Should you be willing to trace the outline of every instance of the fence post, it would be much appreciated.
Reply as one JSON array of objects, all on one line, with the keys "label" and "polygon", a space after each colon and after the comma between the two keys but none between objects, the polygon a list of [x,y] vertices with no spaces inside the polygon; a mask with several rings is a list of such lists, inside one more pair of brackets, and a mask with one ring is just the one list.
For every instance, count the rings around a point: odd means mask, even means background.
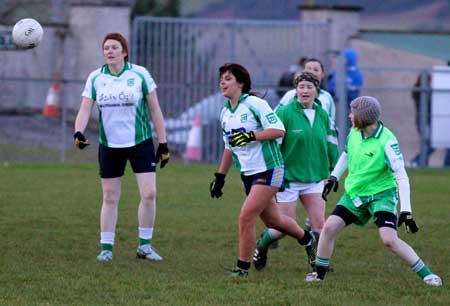
[{"label": "fence post", "polygon": [[429,109],[431,97],[430,83],[428,82],[429,76],[428,72],[424,70],[420,75],[420,95],[419,114],[420,138],[420,145],[419,166],[423,167],[427,166],[429,156],[430,132],[430,120],[427,118],[430,118],[429,113],[430,109]]},{"label": "fence post", "polygon": [[338,136],[339,146],[339,152],[342,152],[345,148],[346,139],[348,134],[348,107],[347,102],[346,79],[347,78],[346,71],[345,56],[343,52],[339,51],[335,73],[336,73],[335,95],[337,98],[337,117]]}]

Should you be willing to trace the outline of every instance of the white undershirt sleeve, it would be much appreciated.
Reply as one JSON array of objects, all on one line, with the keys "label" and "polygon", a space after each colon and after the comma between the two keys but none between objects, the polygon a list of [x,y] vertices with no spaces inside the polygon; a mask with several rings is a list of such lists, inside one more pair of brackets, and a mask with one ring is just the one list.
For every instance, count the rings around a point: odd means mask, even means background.
[{"label": "white undershirt sleeve", "polygon": [[406,171],[404,167],[403,167],[394,172],[394,173],[398,186],[399,195],[400,199],[400,211],[403,212],[412,212],[411,206],[410,195],[410,186],[408,177]]},{"label": "white undershirt sleeve", "polygon": [[335,167],[330,175],[335,177],[339,180],[342,175],[346,170],[348,165],[348,158],[346,152],[343,152],[339,158],[337,162]]},{"label": "white undershirt sleeve", "polygon": [[404,166],[404,161],[397,142],[393,140],[391,140],[386,143],[385,148],[385,153],[389,164],[388,165],[392,170],[394,174],[398,187],[398,191],[400,200],[400,212],[412,212],[410,197],[410,188],[409,179]]}]

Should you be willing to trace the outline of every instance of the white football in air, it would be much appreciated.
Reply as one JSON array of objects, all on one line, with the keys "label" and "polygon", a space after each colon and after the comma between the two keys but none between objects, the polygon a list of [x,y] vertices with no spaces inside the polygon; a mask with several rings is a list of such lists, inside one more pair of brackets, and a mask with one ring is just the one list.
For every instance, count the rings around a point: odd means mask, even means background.
[{"label": "white football in air", "polygon": [[38,46],[43,37],[43,29],[39,22],[34,19],[30,18],[26,18],[18,21],[14,26],[12,33],[12,38],[14,43],[18,48],[25,49],[29,49],[34,48]]}]

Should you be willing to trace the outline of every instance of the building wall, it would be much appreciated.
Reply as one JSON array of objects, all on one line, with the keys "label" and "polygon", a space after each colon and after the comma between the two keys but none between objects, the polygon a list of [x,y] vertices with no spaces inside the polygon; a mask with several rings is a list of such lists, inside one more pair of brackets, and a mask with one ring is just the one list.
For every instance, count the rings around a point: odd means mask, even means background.
[{"label": "building wall", "polygon": [[360,16],[359,12],[361,8],[353,6],[338,5],[326,6],[317,5],[312,7],[305,5],[300,7],[300,19],[304,22],[325,22],[330,24],[330,49],[336,51],[341,50],[347,46],[348,38],[358,33],[360,26]]},{"label": "building wall", "polygon": [[[18,108],[25,108],[38,109],[43,107],[48,90],[53,78],[64,78],[66,82],[62,88],[61,99],[70,109],[77,109],[81,99],[81,92],[85,81],[90,72],[100,67],[104,63],[102,55],[102,41],[105,35],[110,32],[121,32],[129,41],[130,35],[130,6],[103,6],[90,3],[86,5],[74,5],[70,7],[68,26],[42,24],[44,31],[43,39],[38,47],[30,50],[0,50],[0,64],[2,68],[0,72],[0,78],[5,79],[0,84],[0,97],[2,101],[1,109]],[[12,26],[0,26],[0,31],[12,31]],[[60,39],[63,32],[64,42]]]},{"label": "building wall", "polygon": [[[104,64],[102,49],[102,42],[105,35],[111,32],[120,32],[129,42],[130,38],[130,23],[129,19],[130,11],[130,7],[121,6],[117,7],[111,6],[86,6],[76,5],[71,8],[69,20],[69,32],[66,38],[65,45],[65,68],[64,75],[66,79],[81,80],[85,81],[90,73]],[[69,107],[77,106],[80,101],[81,90],[84,84],[72,84],[72,86],[67,86],[66,100]]]},{"label": "building wall", "polygon": [[[40,44],[37,48],[26,50],[0,50],[0,76],[3,80],[0,84],[1,109],[15,109],[18,107],[40,107],[43,105],[46,93],[49,87],[49,81],[41,81],[51,79],[55,67],[55,63],[54,59],[57,55],[57,51],[54,47],[57,43],[57,35],[58,27],[48,27],[44,25],[44,35]],[[12,26],[0,26],[0,31],[12,32]]]}]

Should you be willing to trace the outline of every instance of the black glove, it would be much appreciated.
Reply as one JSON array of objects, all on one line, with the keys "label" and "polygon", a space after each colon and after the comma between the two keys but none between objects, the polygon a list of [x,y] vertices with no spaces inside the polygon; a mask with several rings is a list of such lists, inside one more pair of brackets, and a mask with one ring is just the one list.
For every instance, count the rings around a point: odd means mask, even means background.
[{"label": "black glove", "polygon": [[227,175],[220,173],[214,173],[215,178],[210,184],[210,193],[212,198],[216,197],[217,198],[221,197],[223,194],[222,189],[225,183],[225,176]]},{"label": "black glove", "polygon": [[328,196],[331,191],[337,192],[338,191],[339,183],[337,178],[333,176],[330,176],[327,183],[324,186],[324,188],[322,194],[322,198],[326,201],[328,200]]},{"label": "black glove", "polygon": [[229,139],[229,143],[232,147],[237,146],[243,146],[255,140],[255,135],[253,131],[249,132],[246,132],[238,131],[229,136],[228,141]]},{"label": "black glove", "polygon": [[74,135],[74,140],[75,146],[81,150],[85,148],[86,146],[90,145],[84,135],[79,131],[77,131]]},{"label": "black glove", "polygon": [[408,233],[416,233],[419,229],[416,224],[410,212],[401,212],[398,221],[398,227],[400,227],[403,223],[405,224],[405,228]]},{"label": "black glove", "polygon": [[164,167],[168,162],[170,158],[170,155],[167,143],[159,143],[156,154],[156,162],[157,164],[160,160],[161,161],[160,168],[164,168]]}]

